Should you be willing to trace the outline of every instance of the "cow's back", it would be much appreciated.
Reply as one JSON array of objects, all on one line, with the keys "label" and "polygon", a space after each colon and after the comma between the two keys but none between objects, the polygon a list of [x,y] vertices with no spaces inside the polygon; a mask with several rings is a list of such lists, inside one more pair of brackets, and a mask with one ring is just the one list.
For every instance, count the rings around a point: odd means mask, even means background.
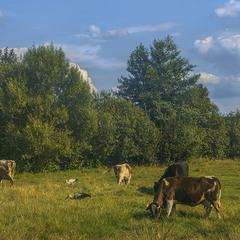
[{"label": "cow's back", "polygon": [[217,201],[217,193],[213,196],[213,192],[216,192],[221,189],[220,183],[218,179],[214,177],[170,177],[163,180],[165,185],[165,190],[164,194],[166,194],[167,198],[173,198],[173,199],[186,204],[190,204],[191,203],[196,204],[200,203],[203,196],[207,196],[210,193],[209,197],[213,198]]},{"label": "cow's back", "polygon": [[165,170],[164,174],[161,179],[168,177],[181,176],[188,176],[189,170],[188,164],[186,163],[176,163],[170,166]]},{"label": "cow's back", "polygon": [[157,188],[157,187],[164,178],[179,176],[185,176],[187,177],[189,173],[189,167],[187,163],[175,163],[171,165],[165,170],[165,171],[163,175],[158,182],[155,182],[154,187],[154,192],[156,192]]}]

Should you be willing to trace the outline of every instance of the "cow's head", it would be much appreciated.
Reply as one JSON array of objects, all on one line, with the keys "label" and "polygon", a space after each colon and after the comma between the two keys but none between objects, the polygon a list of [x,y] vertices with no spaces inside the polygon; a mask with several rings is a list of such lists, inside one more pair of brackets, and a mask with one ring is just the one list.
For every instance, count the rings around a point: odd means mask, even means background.
[{"label": "cow's head", "polygon": [[146,210],[150,210],[152,214],[152,216],[156,218],[156,221],[160,215],[161,211],[161,207],[162,208],[158,203],[152,202],[154,203],[150,203],[147,207]]}]

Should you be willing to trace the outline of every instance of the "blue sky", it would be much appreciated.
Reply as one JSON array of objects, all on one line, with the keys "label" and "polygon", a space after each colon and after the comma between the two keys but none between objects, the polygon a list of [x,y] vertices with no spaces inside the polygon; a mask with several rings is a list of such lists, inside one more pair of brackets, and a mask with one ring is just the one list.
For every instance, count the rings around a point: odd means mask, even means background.
[{"label": "blue sky", "polygon": [[150,46],[155,39],[163,39],[168,35],[173,36],[173,40],[181,51],[181,56],[187,58],[191,64],[196,65],[195,73],[201,73],[200,82],[208,87],[211,99],[224,114],[240,108],[240,1],[234,0],[129,0],[116,1],[110,0],[90,0],[86,1],[76,0],[43,0],[39,1],[29,0],[1,0],[0,5],[0,49],[6,47],[13,48],[20,53],[25,51],[29,47],[48,44],[52,42],[56,47],[62,47],[68,59],[72,62],[79,64],[80,68],[87,70],[89,76],[96,87],[99,91],[103,89],[108,90],[118,86],[118,79],[122,76],[127,76],[126,63],[132,51],[141,43],[146,47]]}]

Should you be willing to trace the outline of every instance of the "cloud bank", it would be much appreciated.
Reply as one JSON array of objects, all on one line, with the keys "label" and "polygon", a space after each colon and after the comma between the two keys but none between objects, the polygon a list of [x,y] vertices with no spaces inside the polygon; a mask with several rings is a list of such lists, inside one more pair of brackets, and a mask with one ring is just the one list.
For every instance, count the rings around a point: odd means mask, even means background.
[{"label": "cloud bank", "polygon": [[[21,57],[28,51],[28,48],[27,47],[24,47],[20,48],[8,48],[9,50],[13,50],[14,52],[17,56],[18,57],[20,58]],[[1,50],[3,51],[5,48],[4,46],[2,49],[0,49]]]},{"label": "cloud bank", "polygon": [[81,46],[71,45],[62,44],[57,46],[61,47],[66,55],[66,57],[70,59],[72,62],[76,62],[78,63],[85,68],[95,68],[104,70],[115,69],[125,66],[125,63],[121,62],[121,61],[114,58],[105,58],[101,56],[99,52],[102,50],[102,46],[98,45],[89,45],[91,44],[85,45],[79,45]]},{"label": "cloud bank", "polygon": [[219,77],[209,73],[201,72],[200,73],[200,77],[199,81],[202,83],[207,84],[215,84],[219,83]]},{"label": "cloud bank", "polygon": [[229,2],[225,3],[224,7],[216,8],[215,11],[216,15],[221,18],[224,17],[235,17],[239,14],[240,10],[240,1],[230,0]]},{"label": "cloud bank", "polygon": [[211,96],[216,99],[230,99],[240,97],[240,35],[227,32],[218,37],[209,36],[202,40],[196,40],[194,45],[195,47],[195,53],[207,63],[213,66],[217,74],[201,73],[200,82],[207,85],[211,91]]},{"label": "cloud bank", "polygon": [[221,74],[226,75],[240,75],[240,35],[236,34],[224,33],[222,34],[226,36],[220,36],[216,38],[209,36],[202,40],[196,40],[194,44],[197,54],[205,61],[214,66],[218,69]]},{"label": "cloud bank", "polygon": [[92,93],[93,92],[97,93],[98,92],[95,86],[93,85],[92,80],[88,75],[88,72],[86,70],[82,69],[81,69],[79,65],[75,63],[70,63],[70,66],[76,68],[83,78],[83,80],[87,82],[89,85]]},{"label": "cloud bank", "polygon": [[85,33],[76,35],[77,37],[84,38],[88,38],[94,41],[100,42],[104,42],[113,40],[113,39],[122,37],[137,33],[146,32],[152,32],[168,30],[176,26],[178,24],[171,22],[167,22],[169,23],[165,23],[156,25],[148,25],[132,27],[120,27],[110,30],[104,31],[99,27],[95,25],[90,26],[86,29]]}]

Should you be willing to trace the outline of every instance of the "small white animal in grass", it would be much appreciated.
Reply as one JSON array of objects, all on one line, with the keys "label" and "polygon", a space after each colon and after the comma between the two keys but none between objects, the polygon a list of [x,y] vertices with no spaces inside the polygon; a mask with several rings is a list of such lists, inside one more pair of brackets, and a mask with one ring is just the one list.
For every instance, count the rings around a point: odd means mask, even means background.
[{"label": "small white animal in grass", "polygon": [[69,179],[71,180],[66,180],[66,183],[70,185],[72,185],[78,181],[78,179]]},{"label": "small white animal in grass", "polygon": [[69,198],[72,199],[83,199],[87,197],[92,197],[88,194],[84,193],[76,193],[74,196],[68,195],[65,200]]}]

